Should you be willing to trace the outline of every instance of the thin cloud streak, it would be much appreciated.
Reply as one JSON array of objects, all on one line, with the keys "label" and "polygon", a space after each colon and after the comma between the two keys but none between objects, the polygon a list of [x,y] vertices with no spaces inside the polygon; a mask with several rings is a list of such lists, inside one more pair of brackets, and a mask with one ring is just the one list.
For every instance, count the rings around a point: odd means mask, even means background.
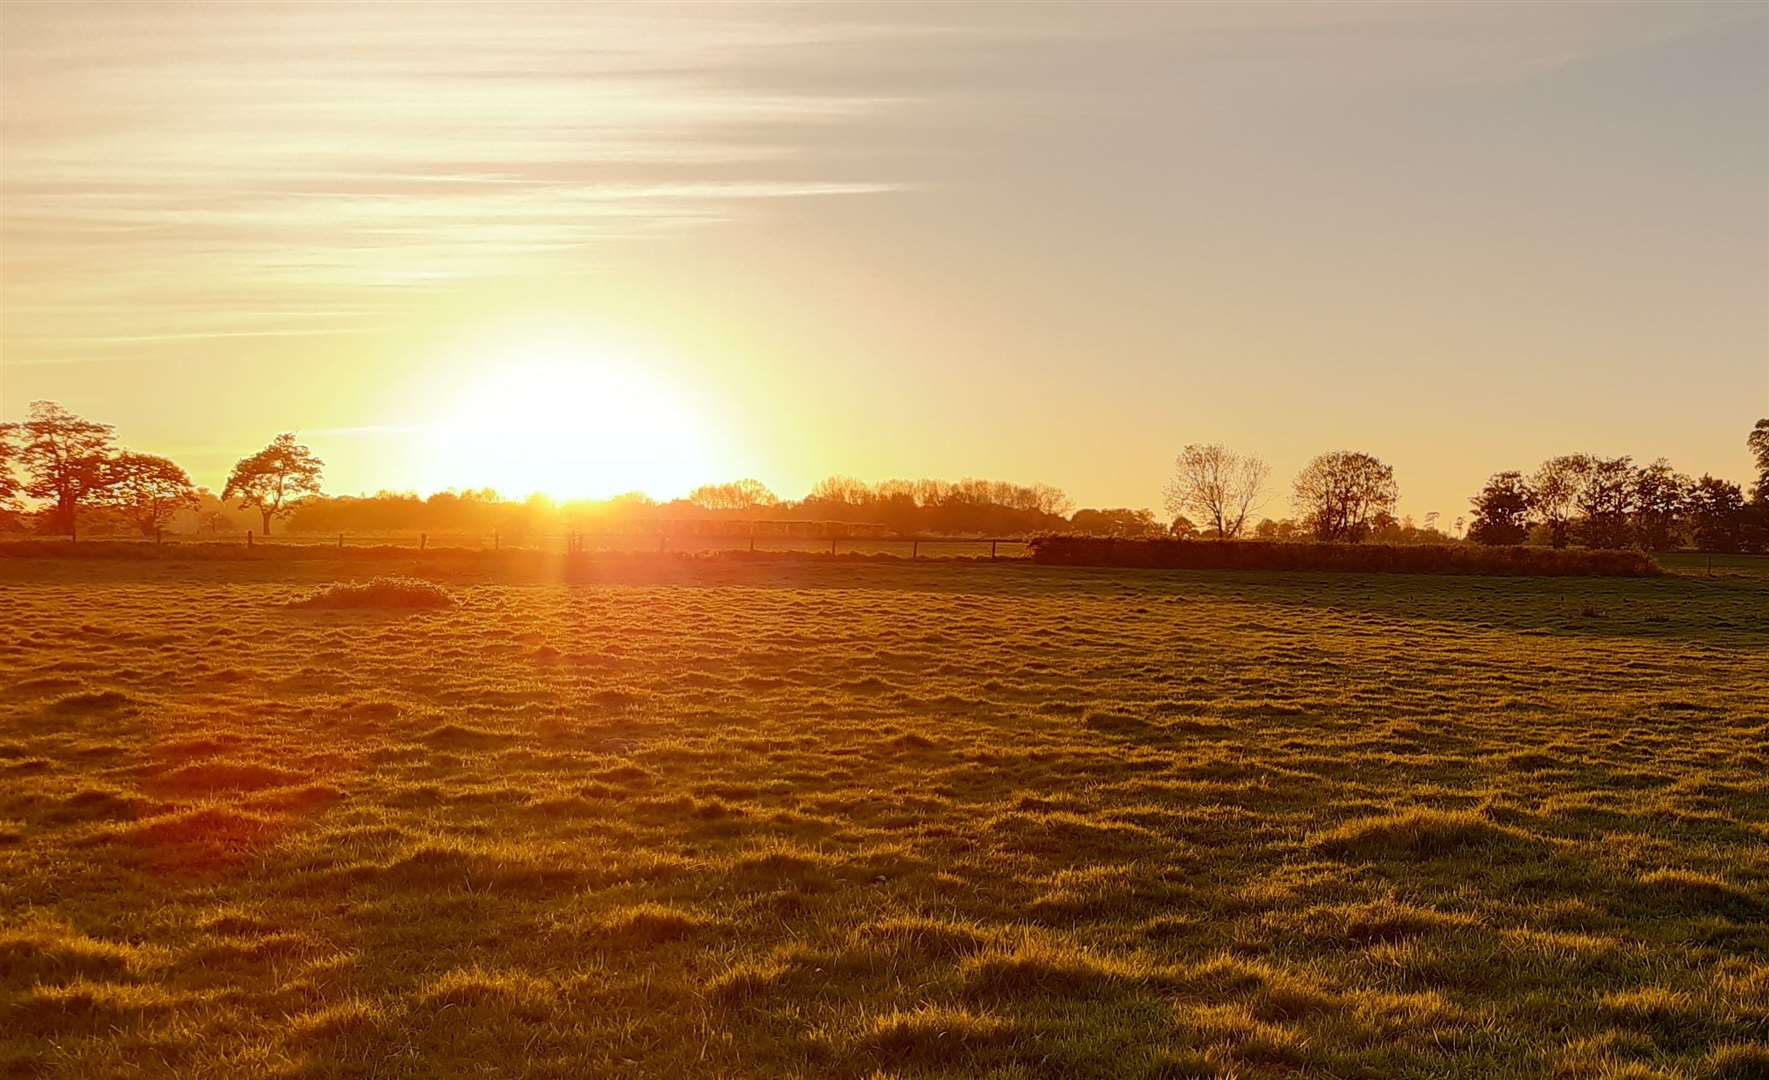
[{"label": "thin cloud streak", "polygon": [[[325,333],[280,325],[272,298],[297,283],[346,294],[365,287],[419,288],[532,273],[535,260],[606,242],[736,220],[750,202],[884,195],[914,186],[861,154],[819,164],[804,139],[915,106],[913,97],[741,86],[741,69],[776,66],[799,49],[922,39],[959,31],[899,24],[818,24],[773,17],[763,9],[533,8],[512,19],[501,8],[436,6],[413,18],[408,7],[316,5],[283,8],[139,4],[8,9],[3,227],[8,363],[56,336],[68,345]],[[159,321],[166,301],[244,288],[261,293],[240,303],[178,304],[180,325],[101,334],[69,330],[66,320]]]}]

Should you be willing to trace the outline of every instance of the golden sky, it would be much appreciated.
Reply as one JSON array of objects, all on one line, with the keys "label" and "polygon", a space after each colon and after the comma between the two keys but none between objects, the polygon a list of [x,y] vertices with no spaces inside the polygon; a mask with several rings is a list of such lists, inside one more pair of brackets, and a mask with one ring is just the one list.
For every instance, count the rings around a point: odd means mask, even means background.
[{"label": "golden sky", "polygon": [[1745,478],[1744,434],[1769,404],[1769,10],[1758,4],[840,5],[38,4],[0,4],[0,416],[44,396],[115,425],[127,445],[173,455],[215,487],[234,459],[291,429],[325,458],[332,492],[494,485],[510,493],[605,494],[638,486],[666,498],[702,481],[754,476],[792,497],[823,475],[985,477],[1059,484],[1084,505],[1155,506],[1173,454],[1187,441],[1222,441],[1272,461],[1282,515],[1289,475],[1321,449],[1364,448],[1395,465],[1407,512],[1458,515],[1487,473],[1575,450],[1669,457],[1682,469]]}]

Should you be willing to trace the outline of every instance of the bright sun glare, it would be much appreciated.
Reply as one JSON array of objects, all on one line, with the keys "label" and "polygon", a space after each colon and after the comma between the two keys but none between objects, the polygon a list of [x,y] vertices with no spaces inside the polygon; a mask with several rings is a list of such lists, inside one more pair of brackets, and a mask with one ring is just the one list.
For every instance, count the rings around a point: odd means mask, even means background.
[{"label": "bright sun glare", "polygon": [[625,357],[582,341],[531,342],[480,364],[462,381],[429,430],[434,474],[462,487],[492,487],[508,497],[540,492],[556,499],[599,498],[635,489],[663,499],[682,493],[706,477],[710,467],[705,428],[687,400],[664,380]]}]

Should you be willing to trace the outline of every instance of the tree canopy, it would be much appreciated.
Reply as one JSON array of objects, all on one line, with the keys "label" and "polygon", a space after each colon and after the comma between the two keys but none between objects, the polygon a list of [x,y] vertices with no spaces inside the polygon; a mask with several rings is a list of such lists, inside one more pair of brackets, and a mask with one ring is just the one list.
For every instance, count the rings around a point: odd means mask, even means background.
[{"label": "tree canopy", "polygon": [[1294,482],[1294,503],[1315,538],[1322,541],[1355,542],[1363,540],[1381,515],[1392,516],[1399,494],[1392,468],[1367,453],[1340,450],[1322,454],[1311,460]]},{"label": "tree canopy", "polygon": [[224,501],[237,500],[241,509],[256,509],[261,516],[263,534],[269,536],[273,518],[289,513],[293,502],[304,496],[319,494],[323,464],[307,447],[296,442],[293,434],[285,433],[278,436],[264,449],[236,463],[226,483],[222,497]]}]

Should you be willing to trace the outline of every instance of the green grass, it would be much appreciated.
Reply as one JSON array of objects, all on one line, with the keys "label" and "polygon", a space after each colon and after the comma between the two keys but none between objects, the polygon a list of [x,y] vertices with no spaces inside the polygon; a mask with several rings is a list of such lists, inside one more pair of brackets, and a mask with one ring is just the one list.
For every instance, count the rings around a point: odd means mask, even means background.
[{"label": "green grass", "polygon": [[[1139,571],[800,558],[558,558],[506,551],[376,559],[0,559],[0,1075],[78,1077],[780,1076],[1211,1077],[1754,1077],[1769,1060],[1769,583],[1760,578],[1524,579]],[[290,608],[321,586],[386,574],[437,581],[455,602],[437,607]]]}]

